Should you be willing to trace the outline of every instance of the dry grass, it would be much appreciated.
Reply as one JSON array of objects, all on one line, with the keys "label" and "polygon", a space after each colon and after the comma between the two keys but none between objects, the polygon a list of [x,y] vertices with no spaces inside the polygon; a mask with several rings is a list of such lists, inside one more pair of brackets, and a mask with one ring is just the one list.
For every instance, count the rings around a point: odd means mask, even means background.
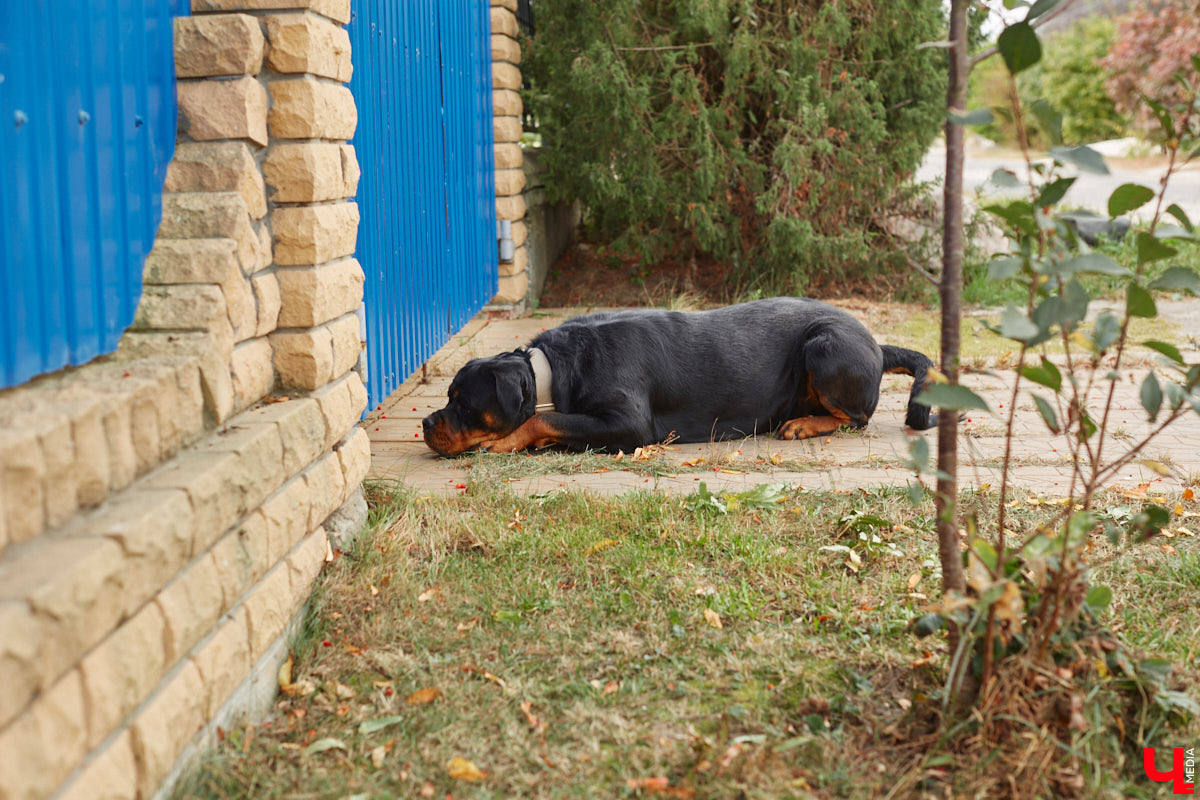
[{"label": "dry grass", "polygon": [[[611,499],[565,492],[522,498],[478,483],[464,496],[432,499],[374,486],[371,527],[351,553],[341,554],[322,576],[302,637],[294,644],[296,697],[281,697],[269,725],[231,733],[181,794],[197,798],[368,797],[550,797],[647,796],[726,798],[930,796],[998,796],[994,776],[1005,774],[1016,755],[937,736],[944,641],[913,637],[908,626],[937,592],[937,560],[929,508],[913,507],[901,491],[826,493],[787,490],[779,503],[736,502],[725,515],[703,511],[693,499],[639,493]],[[1200,610],[1166,587],[1200,579],[1200,545],[1179,536],[1173,557],[1153,545],[1120,551],[1097,542],[1099,571],[1115,591],[1111,620],[1133,646],[1174,659],[1193,686],[1200,682]],[[1110,758],[1085,777],[1092,797],[1146,791],[1133,768]],[[1058,507],[1023,500],[1009,511],[1013,526],[1030,531]],[[487,774],[478,784],[450,776],[453,758],[465,758]],[[968,494],[965,509],[988,515],[995,496]],[[1172,742],[1196,741],[1196,727]]]}]

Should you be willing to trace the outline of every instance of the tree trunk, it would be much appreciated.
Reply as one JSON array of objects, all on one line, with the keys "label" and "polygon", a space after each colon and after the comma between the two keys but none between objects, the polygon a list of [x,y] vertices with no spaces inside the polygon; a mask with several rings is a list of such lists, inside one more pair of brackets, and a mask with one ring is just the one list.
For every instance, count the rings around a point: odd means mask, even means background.
[{"label": "tree trunk", "polygon": [[[941,370],[952,383],[958,383],[960,344],[963,253],[963,174],[965,126],[947,120],[945,125],[946,159],[944,194],[943,263],[940,291],[942,311],[941,322]],[[939,552],[943,575],[943,592],[966,592],[957,522],[957,455],[958,415],[956,411],[944,410],[938,417],[938,469],[940,474],[935,498]],[[969,67],[966,36],[968,0],[952,0],[950,18],[949,76],[947,98],[948,109],[959,114],[965,113],[967,82]],[[961,634],[957,626],[951,623],[949,629],[951,654],[957,651]]]}]

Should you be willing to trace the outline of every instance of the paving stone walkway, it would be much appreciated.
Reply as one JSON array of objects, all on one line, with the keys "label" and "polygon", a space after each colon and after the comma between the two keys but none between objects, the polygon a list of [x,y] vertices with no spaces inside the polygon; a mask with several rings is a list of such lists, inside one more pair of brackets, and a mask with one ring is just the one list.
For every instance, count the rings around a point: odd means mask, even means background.
[{"label": "paving stone walkway", "polygon": [[[902,464],[909,454],[908,433],[902,423],[911,380],[907,377],[885,376],[879,406],[867,429],[801,441],[754,438],[733,442],[679,445],[656,456],[660,474],[650,478],[607,456],[597,456],[597,471],[589,474],[533,474],[508,481],[517,492],[540,493],[563,487],[603,493],[621,493],[641,488],[691,493],[702,479],[711,491],[741,491],[764,482],[831,490],[908,485],[914,476]],[[416,374],[363,420],[372,443],[372,477],[398,480],[420,491],[448,494],[470,481],[469,458],[440,459],[422,443],[421,418],[445,404],[447,388],[455,372],[469,359],[511,350],[580,311],[563,308],[516,320],[476,318],[429,361],[424,372]],[[962,425],[959,478],[961,487],[999,486],[1004,444],[1005,407],[1011,400],[1012,372],[1007,370],[996,375],[970,374],[962,381],[983,396],[998,415],[972,411]],[[1071,476],[1067,441],[1049,432],[1025,389],[1018,400],[1013,451],[1017,465],[1010,473],[1013,482],[1052,498],[1067,494]],[[1170,467],[1166,477],[1136,462],[1125,468],[1107,483],[1156,494],[1200,482],[1200,416],[1190,412],[1140,454]],[[1105,454],[1125,452],[1151,428],[1138,397],[1143,368],[1126,374],[1117,386]],[[931,454],[936,452],[936,430],[917,433],[928,441]],[[682,465],[698,458],[706,459],[703,473]],[[1193,345],[1185,354],[1190,362],[1200,361],[1200,352]],[[1107,384],[1093,391],[1098,404]]]}]

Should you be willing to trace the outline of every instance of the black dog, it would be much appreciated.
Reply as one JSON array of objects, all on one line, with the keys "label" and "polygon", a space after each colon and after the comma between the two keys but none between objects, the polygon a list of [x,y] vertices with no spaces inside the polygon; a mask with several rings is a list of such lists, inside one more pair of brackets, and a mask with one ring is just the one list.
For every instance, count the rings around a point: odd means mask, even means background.
[{"label": "black dog", "polygon": [[846,312],[811,299],[777,298],[699,312],[640,310],[606,312],[574,318],[534,338],[528,348],[470,361],[460,370],[449,387],[449,404],[423,420],[426,444],[443,457],[475,449],[509,452],[555,444],[574,449],[628,450],[674,436],[686,443],[741,437],[777,429],[780,439],[801,439],[831,432],[843,425],[863,428],[876,408],[882,373],[897,372],[915,376],[905,422],[912,429],[928,429],[937,423],[929,408],[912,400],[924,386],[931,359],[910,349],[877,345],[864,326]]}]

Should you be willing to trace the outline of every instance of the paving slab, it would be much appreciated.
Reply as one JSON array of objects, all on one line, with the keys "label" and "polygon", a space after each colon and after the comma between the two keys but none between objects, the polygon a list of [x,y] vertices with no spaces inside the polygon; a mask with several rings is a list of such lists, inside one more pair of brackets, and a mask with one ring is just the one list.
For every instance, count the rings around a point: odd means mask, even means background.
[{"label": "paving slab", "polygon": [[[799,441],[784,441],[766,437],[705,444],[675,444],[655,455],[655,476],[629,469],[627,460],[596,454],[596,472],[580,474],[542,474],[540,468],[506,482],[520,493],[541,493],[564,489],[579,489],[602,494],[647,490],[691,493],[702,480],[711,491],[742,491],[762,483],[781,483],[813,489],[844,491],[886,486],[907,486],[915,477],[904,465],[913,436],[926,439],[931,453],[936,452],[936,431],[913,432],[902,425],[911,379],[885,375],[877,410],[866,429]],[[451,377],[468,359],[516,349],[544,330],[588,309],[556,309],[513,320],[477,317],[362,422],[372,442],[372,478],[398,481],[421,492],[453,494],[472,482],[469,457],[443,460],[423,445],[421,419],[444,405]],[[995,413],[968,412],[961,423],[959,483],[961,487],[998,486],[1006,444],[1007,407],[1011,404],[1014,375],[1011,370],[989,374],[966,374],[961,381],[985,398]],[[1018,398],[1011,447],[1014,464],[1009,481],[1050,497],[1068,493],[1072,470],[1068,440],[1047,430],[1024,383]],[[1136,461],[1110,477],[1105,483],[1168,492],[1200,481],[1200,415],[1189,413],[1137,455],[1168,467],[1166,476]],[[1141,407],[1139,388],[1144,369],[1123,373],[1113,388],[1113,401],[1102,451],[1105,460],[1125,452],[1154,427]],[[1100,408],[1110,385],[1098,379],[1089,395]],[[1200,361],[1200,351],[1193,346],[1185,349],[1190,362]]]}]

